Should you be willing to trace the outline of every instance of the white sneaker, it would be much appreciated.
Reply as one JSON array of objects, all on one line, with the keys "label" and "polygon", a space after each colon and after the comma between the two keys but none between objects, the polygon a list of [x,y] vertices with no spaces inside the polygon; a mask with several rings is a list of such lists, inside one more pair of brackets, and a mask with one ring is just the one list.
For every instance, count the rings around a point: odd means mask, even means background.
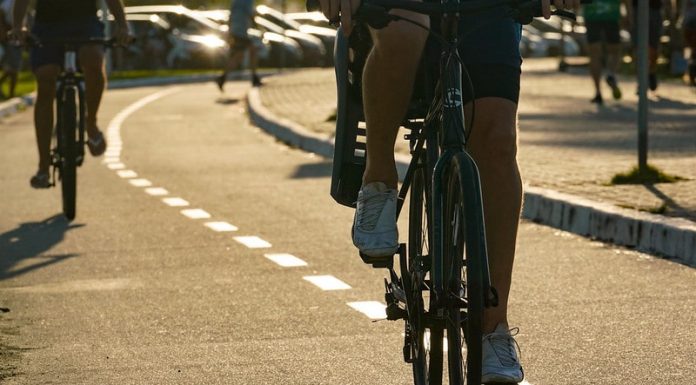
[{"label": "white sneaker", "polygon": [[357,207],[354,219],[352,235],[354,245],[364,254],[371,257],[378,257],[392,255],[398,250],[398,232],[396,224],[396,213],[397,193],[396,189],[389,189],[383,182],[373,182],[363,186],[358,194]]},{"label": "white sneaker", "polygon": [[[486,384],[495,383],[517,383],[522,381],[524,377],[523,371],[519,361],[517,351],[519,348],[506,324],[500,323],[493,333],[488,334],[483,337],[482,383]],[[517,335],[517,329],[513,329]]]}]

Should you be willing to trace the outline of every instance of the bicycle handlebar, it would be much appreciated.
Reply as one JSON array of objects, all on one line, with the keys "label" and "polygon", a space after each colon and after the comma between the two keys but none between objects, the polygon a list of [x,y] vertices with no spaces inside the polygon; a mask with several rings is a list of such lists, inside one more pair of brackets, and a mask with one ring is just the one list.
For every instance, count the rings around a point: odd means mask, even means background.
[{"label": "bicycle handlebar", "polygon": [[[430,3],[408,0],[363,0],[356,13],[354,19],[366,22],[377,29],[386,26],[392,19],[386,12],[392,9],[401,9],[432,16],[458,12],[463,13],[476,13],[495,8],[502,8],[511,11],[511,16],[517,21],[523,24],[529,24],[533,18],[542,16],[541,0],[474,0],[451,4]],[[573,12],[557,9],[552,12],[553,15],[575,20],[576,16]],[[308,11],[316,11],[320,10],[319,0],[306,0],[306,7]],[[581,4],[588,4],[593,0],[581,0]]]}]

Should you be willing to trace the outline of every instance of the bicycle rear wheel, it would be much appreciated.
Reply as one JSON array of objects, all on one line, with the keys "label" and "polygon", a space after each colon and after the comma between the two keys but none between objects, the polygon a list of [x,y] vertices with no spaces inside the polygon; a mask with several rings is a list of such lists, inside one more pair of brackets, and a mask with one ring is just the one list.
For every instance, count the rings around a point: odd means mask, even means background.
[{"label": "bicycle rear wheel", "polygon": [[482,368],[482,328],[484,304],[484,264],[486,260],[485,237],[481,193],[476,165],[467,153],[461,153],[453,156],[448,168],[445,180],[444,212],[443,263],[445,274],[445,284],[449,294],[446,307],[447,319],[448,367],[450,384],[480,384]]},{"label": "bicycle rear wheel", "polygon": [[430,237],[428,227],[427,190],[429,186],[424,166],[415,170],[410,190],[409,223],[409,239],[407,272],[402,272],[404,280],[408,304],[409,323],[411,339],[411,352],[414,381],[415,385],[442,385],[443,359],[443,345],[444,329],[441,324],[432,323],[428,324],[426,317],[426,305],[429,306],[430,297],[424,283],[428,269],[430,254]]},{"label": "bicycle rear wheel", "polygon": [[59,118],[58,133],[61,137],[59,142],[60,162],[59,169],[61,182],[62,200],[64,214],[68,220],[74,220],[76,213],[77,165],[77,159],[78,151],[76,95],[76,87],[66,87],[63,91]]}]

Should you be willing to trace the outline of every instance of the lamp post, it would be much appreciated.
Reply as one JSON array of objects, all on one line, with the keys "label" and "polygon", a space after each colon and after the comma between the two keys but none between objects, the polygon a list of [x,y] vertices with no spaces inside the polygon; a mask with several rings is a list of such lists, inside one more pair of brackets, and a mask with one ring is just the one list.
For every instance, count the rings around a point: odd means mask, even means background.
[{"label": "lamp post", "polygon": [[647,92],[648,70],[648,45],[649,17],[648,0],[638,0],[637,19],[637,24],[635,29],[637,32],[637,47],[636,51],[637,61],[638,92],[639,96],[638,109],[638,167],[641,174],[647,171],[648,128],[648,105]]}]

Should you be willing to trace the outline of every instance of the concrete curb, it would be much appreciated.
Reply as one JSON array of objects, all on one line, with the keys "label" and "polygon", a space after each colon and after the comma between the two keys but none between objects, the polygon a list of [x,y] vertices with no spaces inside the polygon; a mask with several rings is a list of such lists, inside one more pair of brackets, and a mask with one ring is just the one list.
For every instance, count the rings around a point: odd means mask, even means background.
[{"label": "concrete curb", "polygon": [[[612,205],[593,201],[584,198],[537,187],[525,186],[523,218],[559,229],[606,242],[634,248],[696,267],[696,224],[684,219],[667,217],[620,208]],[[253,123],[285,143],[332,159],[334,145],[333,140],[308,130],[296,123],[277,116],[263,106],[258,89],[254,88],[247,95],[248,114]],[[404,175],[410,158],[397,153],[397,165],[400,175]]]}]

